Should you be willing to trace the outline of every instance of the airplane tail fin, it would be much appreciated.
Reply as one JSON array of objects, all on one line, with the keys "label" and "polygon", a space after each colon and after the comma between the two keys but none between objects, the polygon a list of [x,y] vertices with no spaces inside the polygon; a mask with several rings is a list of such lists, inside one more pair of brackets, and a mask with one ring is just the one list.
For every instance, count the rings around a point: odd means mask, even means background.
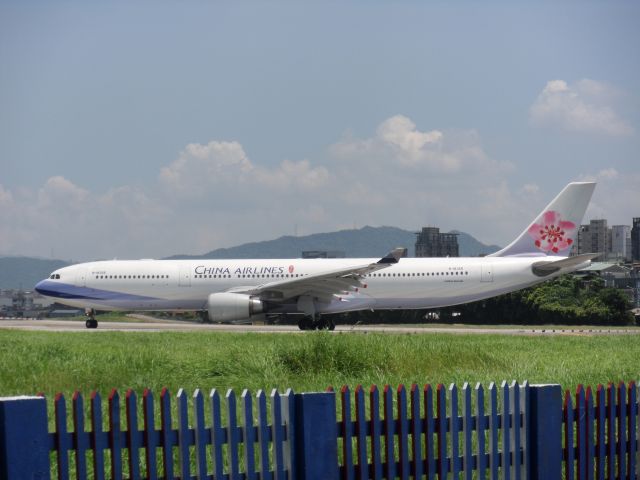
[{"label": "airplane tail fin", "polygon": [[519,237],[506,247],[499,251],[490,255],[499,257],[510,256],[569,256],[569,251],[574,242],[582,220],[596,184],[592,182],[572,182],[567,185],[556,197],[519,236]]}]

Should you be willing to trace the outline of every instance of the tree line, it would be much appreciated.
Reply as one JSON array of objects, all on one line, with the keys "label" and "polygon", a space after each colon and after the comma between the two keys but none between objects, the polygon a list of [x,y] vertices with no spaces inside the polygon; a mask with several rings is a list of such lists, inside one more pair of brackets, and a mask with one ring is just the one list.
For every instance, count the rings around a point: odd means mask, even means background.
[{"label": "tree line", "polygon": [[627,294],[622,289],[605,287],[604,280],[598,277],[583,278],[572,275],[565,275],[550,281],[525,289],[476,302],[433,310],[375,311],[361,311],[335,315],[335,323],[424,323],[507,324],[542,325],[547,324],[570,325],[635,325],[635,319],[631,311],[632,304]]}]

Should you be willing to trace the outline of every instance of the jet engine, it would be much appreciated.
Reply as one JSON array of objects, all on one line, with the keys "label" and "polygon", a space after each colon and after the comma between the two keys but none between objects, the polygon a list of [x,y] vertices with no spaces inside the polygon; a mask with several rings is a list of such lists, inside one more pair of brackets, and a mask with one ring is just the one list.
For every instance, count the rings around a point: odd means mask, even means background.
[{"label": "jet engine", "polygon": [[225,293],[214,293],[209,295],[207,303],[208,314],[210,321],[217,322],[229,322],[248,319],[252,316],[263,312],[264,308],[262,301],[257,298],[244,294]]}]

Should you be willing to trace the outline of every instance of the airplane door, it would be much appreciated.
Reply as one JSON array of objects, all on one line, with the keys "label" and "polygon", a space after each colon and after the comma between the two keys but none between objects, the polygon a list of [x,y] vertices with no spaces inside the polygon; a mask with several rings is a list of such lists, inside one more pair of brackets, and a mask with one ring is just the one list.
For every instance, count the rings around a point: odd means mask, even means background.
[{"label": "airplane door", "polygon": [[187,287],[191,285],[191,264],[180,264],[179,271],[179,286]]},{"label": "airplane door", "polygon": [[491,264],[481,264],[481,282],[493,282],[493,265]]}]

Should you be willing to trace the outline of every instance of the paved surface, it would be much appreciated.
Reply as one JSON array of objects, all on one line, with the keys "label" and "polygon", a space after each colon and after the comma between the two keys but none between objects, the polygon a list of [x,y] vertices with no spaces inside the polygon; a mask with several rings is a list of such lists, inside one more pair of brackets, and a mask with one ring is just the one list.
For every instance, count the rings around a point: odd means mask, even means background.
[{"label": "paved surface", "polygon": [[[200,331],[223,332],[252,333],[303,333],[295,325],[257,325],[201,324],[183,322],[149,321],[144,323],[132,322],[101,322],[96,330],[86,329],[84,322],[64,320],[0,319],[0,329],[15,329],[37,331],[86,331],[91,332],[120,331],[156,332],[167,331]],[[370,332],[383,333],[423,334],[436,333],[522,335],[621,335],[640,334],[640,328],[619,329],[586,328],[568,329],[540,329],[519,327],[509,328],[443,327],[395,325],[339,325],[333,333],[366,333]]]}]

